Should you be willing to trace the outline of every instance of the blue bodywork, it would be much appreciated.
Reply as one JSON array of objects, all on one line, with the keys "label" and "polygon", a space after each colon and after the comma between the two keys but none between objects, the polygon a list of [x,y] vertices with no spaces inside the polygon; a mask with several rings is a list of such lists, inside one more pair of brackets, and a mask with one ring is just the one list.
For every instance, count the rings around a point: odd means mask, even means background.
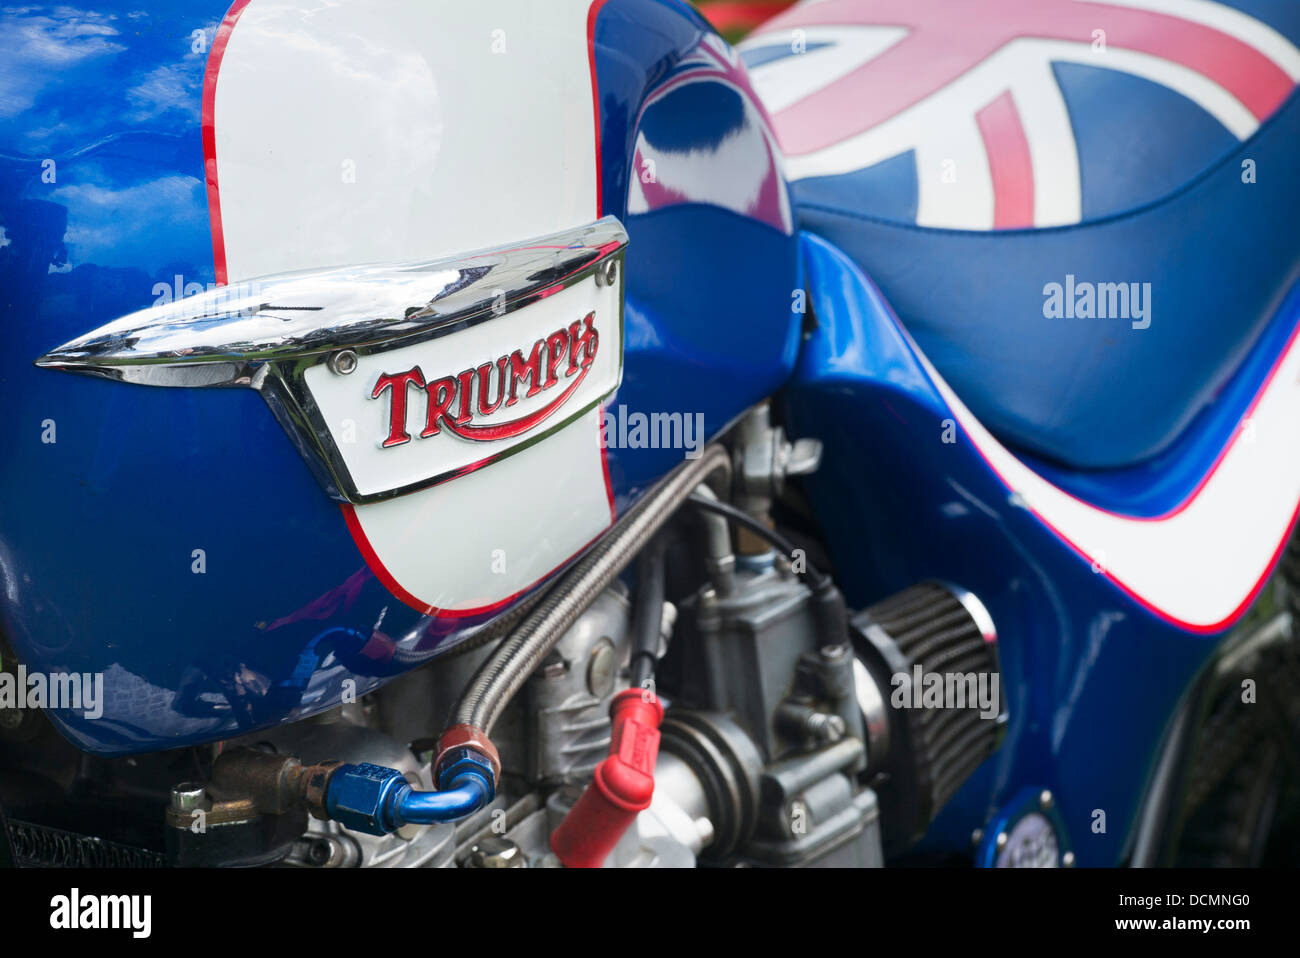
[{"label": "blue bodywork", "polygon": [[[326,497],[262,400],[250,390],[154,390],[58,374],[31,365],[46,350],[156,300],[162,287],[214,281],[201,136],[201,96],[208,47],[225,12],[225,5],[153,4],[147,11],[108,1],[94,14],[29,7],[0,14],[0,80],[22,96],[0,122],[0,297],[7,348],[0,364],[0,400],[8,433],[0,486],[0,573],[4,635],[30,670],[104,673],[104,715],[92,721],[71,710],[49,713],[72,742],[102,754],[130,753],[217,739],[298,718],[337,705],[345,691],[360,695],[451,648],[470,622],[424,617],[393,598],[363,562],[336,504]],[[637,122],[670,127],[675,113],[704,147],[736,133],[737,115],[700,118],[671,96],[642,108],[712,32],[698,15],[674,3],[633,1],[606,4],[593,31],[602,129],[603,212],[622,217],[629,233],[625,377],[613,404],[626,410],[702,412],[711,435],[788,378],[797,352],[798,318],[789,305],[800,284],[796,237],[786,231],[707,202],[678,203],[628,216],[626,198]],[[610,476],[620,512],[681,459],[681,449],[609,449]],[[724,163],[707,163],[707,149],[692,182],[728,177]],[[204,30],[203,52],[194,52],[196,29]],[[727,279],[752,272],[754,280],[738,285]]]},{"label": "blue bodywork", "polygon": [[[819,437],[826,446],[822,465],[805,483],[851,606],[862,607],[926,578],[955,582],[979,595],[997,624],[1008,725],[1005,741],[939,816],[927,840],[943,848],[966,849],[973,830],[1026,786],[1054,792],[1081,865],[1114,864],[1122,859],[1156,754],[1179,700],[1217,645],[1218,636],[1189,633],[1158,618],[1125,594],[1016,500],[962,432],[953,444],[937,441],[952,413],[934,387],[883,294],[846,254],[819,237],[803,233],[803,251],[817,328],[806,341],[786,399],[793,434]],[[1214,461],[1204,441],[1188,435],[1184,452],[1192,460],[1169,467],[1175,472],[1203,473]],[[1274,325],[1293,331],[1300,306],[1294,297]],[[1105,812],[1105,832],[1092,829],[1097,810]]]}]

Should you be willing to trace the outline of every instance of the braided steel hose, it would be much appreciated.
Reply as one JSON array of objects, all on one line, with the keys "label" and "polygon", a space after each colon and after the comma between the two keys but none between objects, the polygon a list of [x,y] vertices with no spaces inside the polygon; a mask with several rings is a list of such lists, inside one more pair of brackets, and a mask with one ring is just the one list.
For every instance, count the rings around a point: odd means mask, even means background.
[{"label": "braided steel hose", "polygon": [[502,711],[570,627],[684,502],[696,487],[720,472],[727,481],[730,475],[730,458],[722,446],[710,445],[698,459],[685,461],[633,506],[549,594],[515,632],[482,665],[454,709],[449,726],[472,729],[486,740]]},{"label": "braided steel hose", "polygon": [[306,768],[296,759],[241,750],[228,754],[226,761],[253,765],[255,771],[269,763],[270,773],[252,776],[271,782],[270,801],[277,806],[284,798],[305,803],[314,813],[362,833],[385,835],[407,825],[450,821],[465,817],[493,801],[501,772],[500,759],[488,735],[508,703],[578,618],[651,539],[700,484],[721,472],[724,490],[730,477],[730,458],[722,446],[712,445],[698,459],[685,461],[631,508],[536,606],[479,669],[453,711],[452,723],[440,737],[434,769],[435,791],[413,790],[399,770],[367,763],[355,764],[327,763]]}]

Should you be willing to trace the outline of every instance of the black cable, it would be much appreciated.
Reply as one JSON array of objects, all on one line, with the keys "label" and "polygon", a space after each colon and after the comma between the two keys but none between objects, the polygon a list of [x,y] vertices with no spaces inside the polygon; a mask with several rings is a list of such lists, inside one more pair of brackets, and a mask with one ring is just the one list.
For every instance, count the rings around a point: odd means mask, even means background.
[{"label": "black cable", "polygon": [[[633,611],[633,649],[629,664],[633,687],[642,687],[653,675],[658,662],[657,651],[661,632],[665,592],[665,556],[667,543],[661,534],[650,542],[637,558],[637,590]],[[814,594],[814,610],[821,632],[832,642],[843,641],[847,634],[847,613],[843,598],[830,577],[816,568],[806,557],[797,572]],[[742,526],[762,538],[792,560],[797,549],[790,540],[744,511],[728,503],[693,494],[685,501],[695,508],[720,515],[735,525]]]},{"label": "black cable", "polygon": [[[733,523],[743,527],[764,539],[793,561],[797,547],[783,535],[737,507],[728,503],[693,494],[688,499],[689,504],[701,510],[715,513],[723,516]],[[809,586],[815,590],[824,587],[830,578],[818,570],[805,556],[802,570],[795,570],[797,575],[807,579]]]},{"label": "black cable", "polygon": [[630,662],[632,686],[643,687],[652,676],[658,660],[657,652],[661,635],[665,597],[665,556],[667,544],[663,535],[658,535],[644,548],[638,558],[637,571],[637,590],[633,612],[633,651]]},{"label": "black cable", "polygon": [[[827,644],[838,644],[847,640],[848,631],[847,610],[843,596],[836,587],[831,577],[821,572],[804,555],[802,571],[795,570],[812,591],[814,598],[814,612],[819,630]],[[686,501],[697,509],[722,515],[734,524],[741,526],[764,539],[792,560],[797,548],[785,537],[746,512],[728,503],[693,494]]]}]

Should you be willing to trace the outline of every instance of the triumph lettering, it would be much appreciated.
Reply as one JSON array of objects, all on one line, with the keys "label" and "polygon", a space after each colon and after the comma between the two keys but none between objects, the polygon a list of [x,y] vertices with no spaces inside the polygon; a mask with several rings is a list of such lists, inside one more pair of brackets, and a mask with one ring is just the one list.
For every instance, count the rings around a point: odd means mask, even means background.
[{"label": "triumph lettering", "polygon": [[[424,423],[418,438],[430,438],[446,431],[467,440],[486,441],[515,437],[537,426],[567,402],[586,375],[598,353],[599,337],[593,313],[534,342],[526,354],[520,347],[489,362],[445,376],[428,377],[418,365],[402,372],[381,374],[372,390],[371,399],[388,398],[387,434],[380,445],[387,449],[412,441],[407,429],[408,391],[413,386],[425,394]],[[492,414],[560,386],[560,390],[545,406],[503,423],[484,421]]]},{"label": "triumph lettering", "polygon": [[409,442],[411,438],[405,428],[407,401],[407,387],[412,384],[419,388],[424,388],[426,384],[420,369],[416,367],[405,372],[394,375],[385,374],[380,376],[372,393],[372,399],[378,398],[387,390],[390,394],[390,424],[389,433],[382,443],[383,448],[387,448]]}]

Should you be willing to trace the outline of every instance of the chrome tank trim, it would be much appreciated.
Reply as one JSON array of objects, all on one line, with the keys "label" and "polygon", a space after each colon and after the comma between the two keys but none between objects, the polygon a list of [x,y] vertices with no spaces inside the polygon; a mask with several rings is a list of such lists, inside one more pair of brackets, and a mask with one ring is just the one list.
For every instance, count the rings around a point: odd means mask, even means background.
[{"label": "chrome tank trim", "polygon": [[[358,265],[284,273],[241,282],[135,312],[48,351],[34,362],[40,367],[142,385],[191,388],[246,387],[260,392],[326,491],[333,499],[354,504],[382,501],[460,476],[470,469],[455,469],[382,491],[360,492],[307,386],[306,371],[322,363],[339,375],[353,370],[358,357],[414,345],[505,316],[594,276],[597,286],[621,285],[627,234],[617,217],[607,216],[593,223],[509,246],[426,262]],[[474,462],[475,470],[522,450],[580,417],[610,395],[611,389],[529,435],[527,439]]]}]

